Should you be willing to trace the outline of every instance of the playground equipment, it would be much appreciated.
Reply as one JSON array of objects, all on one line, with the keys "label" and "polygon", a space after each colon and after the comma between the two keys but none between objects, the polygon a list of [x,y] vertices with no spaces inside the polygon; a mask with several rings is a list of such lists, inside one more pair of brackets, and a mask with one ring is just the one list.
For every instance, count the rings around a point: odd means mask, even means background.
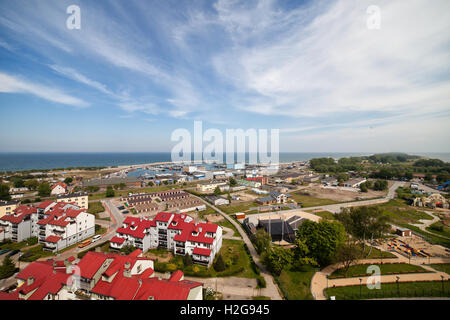
[{"label": "playground equipment", "polygon": [[432,256],[423,250],[417,249],[416,249],[412,247],[408,244],[401,240],[392,238],[388,244],[388,246],[389,250],[393,251],[398,252],[398,253],[408,257],[429,257]]}]

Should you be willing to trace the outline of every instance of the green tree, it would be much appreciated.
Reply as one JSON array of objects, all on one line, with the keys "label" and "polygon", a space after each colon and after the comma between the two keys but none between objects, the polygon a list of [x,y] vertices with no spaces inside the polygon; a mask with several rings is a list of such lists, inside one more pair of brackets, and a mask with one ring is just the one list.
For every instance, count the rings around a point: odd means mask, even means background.
[{"label": "green tree", "polygon": [[11,277],[15,272],[16,271],[16,267],[15,264],[9,256],[5,256],[5,258],[4,258],[1,266],[0,267],[0,279],[3,279]]},{"label": "green tree", "polygon": [[30,179],[32,180],[28,180],[24,182],[25,187],[26,187],[31,190],[36,190],[38,188],[39,184],[39,182],[35,179]]},{"label": "green tree", "polygon": [[297,270],[303,270],[304,267],[308,265],[311,266],[316,266],[318,265],[316,259],[310,256],[310,251],[306,244],[302,241],[298,239],[295,240],[295,245],[296,245],[293,252],[293,268]]},{"label": "green tree", "polygon": [[148,186],[153,187],[154,185],[154,184],[151,180],[148,184]]},{"label": "green tree", "polygon": [[166,180],[164,180],[163,183],[164,185],[168,185],[168,181]]},{"label": "green tree", "polygon": [[72,177],[68,177],[64,179],[64,183],[68,185],[69,185],[73,182],[73,178]]},{"label": "green tree", "polygon": [[262,229],[257,229],[257,230],[253,236],[253,242],[258,253],[259,254],[266,252],[270,249],[272,240],[271,235],[263,229],[261,228]]},{"label": "green tree", "polygon": [[381,191],[386,190],[388,186],[388,182],[385,180],[376,180],[373,186],[373,189],[377,191]]},{"label": "green tree", "polygon": [[214,195],[220,195],[221,194],[221,190],[220,190],[219,186],[217,186],[214,191]]},{"label": "green tree", "polygon": [[106,197],[114,197],[115,195],[115,193],[112,187],[110,186],[108,186],[106,192]]},{"label": "green tree", "polygon": [[121,187],[119,186],[121,185],[117,184],[113,186],[114,190],[117,190]]},{"label": "green tree", "polygon": [[8,185],[6,184],[0,184],[0,200],[7,200],[7,201],[11,200],[11,197],[9,193],[9,189],[10,189]]},{"label": "green tree", "polygon": [[38,195],[42,197],[50,196],[51,192],[51,188],[49,184],[47,183],[43,183],[39,185],[38,190]]},{"label": "green tree", "polygon": [[301,224],[296,233],[296,240],[299,240],[306,245],[309,250],[309,257],[314,259],[320,266],[324,266],[329,265],[332,261],[337,249],[346,238],[346,233],[344,227],[341,223],[332,221],[322,220],[319,223],[307,220]]},{"label": "green tree", "polygon": [[368,192],[368,188],[366,184],[365,183],[361,183],[360,186],[361,193],[362,192],[366,193]]},{"label": "green tree", "polygon": [[23,188],[25,185],[23,179],[20,177],[14,177],[12,180],[14,187],[15,188]]},{"label": "green tree", "polygon": [[120,183],[119,186],[120,189],[122,190],[126,188],[126,184],[124,183]]},{"label": "green tree", "polygon": [[353,265],[357,260],[362,258],[362,251],[359,245],[358,245],[354,242],[347,241],[339,246],[336,253],[335,260],[336,263],[341,263],[343,266],[345,278],[347,275],[347,273],[351,265]]},{"label": "green tree", "polygon": [[216,260],[213,267],[215,271],[220,272],[225,271],[226,267],[224,260],[221,254],[220,253]]},{"label": "green tree", "polygon": [[192,257],[188,254],[187,254],[183,256],[183,265],[186,267],[193,265]]},{"label": "green tree", "polygon": [[344,226],[347,232],[356,238],[362,240],[381,237],[390,230],[390,225],[388,224],[389,218],[383,214],[380,208],[376,207],[361,206],[361,207],[344,208],[340,214],[336,214],[335,216]]},{"label": "green tree", "polygon": [[269,270],[276,275],[279,276],[284,269],[289,269],[292,263],[293,259],[293,252],[289,249],[285,249],[281,247],[272,246],[268,251],[265,256],[265,262]]},{"label": "green tree", "polygon": [[232,177],[229,179],[229,183],[230,187],[233,187],[237,185],[237,181]]}]

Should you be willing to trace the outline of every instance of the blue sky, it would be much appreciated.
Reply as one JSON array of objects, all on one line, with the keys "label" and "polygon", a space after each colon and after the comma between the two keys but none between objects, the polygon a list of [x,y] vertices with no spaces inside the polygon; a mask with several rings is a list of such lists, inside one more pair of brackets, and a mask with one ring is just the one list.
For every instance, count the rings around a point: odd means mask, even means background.
[{"label": "blue sky", "polygon": [[[175,143],[170,141],[171,132],[178,128],[193,129],[193,120],[202,120],[205,129],[270,128],[280,129],[280,150],[294,152],[450,152],[450,107],[450,1],[377,1],[352,0],[320,1],[254,0],[128,1],[47,1],[0,1],[0,151],[170,151]],[[71,30],[66,27],[66,8],[73,3],[81,8],[81,30]],[[367,29],[367,7],[376,4],[380,10],[380,29]]]}]

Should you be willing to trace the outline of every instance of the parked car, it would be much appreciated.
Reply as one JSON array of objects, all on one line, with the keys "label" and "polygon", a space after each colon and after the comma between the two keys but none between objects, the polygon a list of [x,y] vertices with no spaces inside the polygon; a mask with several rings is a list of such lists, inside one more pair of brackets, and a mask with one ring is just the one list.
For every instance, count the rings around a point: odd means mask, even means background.
[{"label": "parked car", "polygon": [[0,255],[2,255],[10,251],[10,249],[3,249],[5,250],[0,250]]},{"label": "parked car", "polygon": [[124,210],[126,208],[124,206],[123,206],[116,207],[120,210]]},{"label": "parked car", "polygon": [[100,235],[95,235],[92,239],[92,243],[93,243],[101,239],[102,236]]},{"label": "parked car", "polygon": [[20,252],[20,250],[14,250],[9,253],[8,254],[9,257],[11,257]]},{"label": "parked car", "polygon": [[121,212],[124,214],[128,214],[130,212],[127,210]]}]

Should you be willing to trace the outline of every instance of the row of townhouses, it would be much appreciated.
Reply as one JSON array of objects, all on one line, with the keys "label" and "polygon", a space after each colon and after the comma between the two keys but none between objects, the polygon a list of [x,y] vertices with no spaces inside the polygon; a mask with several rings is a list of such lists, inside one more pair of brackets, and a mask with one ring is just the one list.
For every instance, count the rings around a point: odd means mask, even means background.
[{"label": "row of townhouses", "polygon": [[78,242],[95,235],[95,216],[86,212],[86,210],[73,203],[49,201],[41,202],[38,206],[27,206],[23,205],[16,208],[11,214],[7,214],[0,218],[0,241],[9,239],[15,242],[20,242],[31,237],[37,237],[39,243],[44,245],[44,249],[54,252],[59,251]]},{"label": "row of townhouses", "polygon": [[0,300],[77,300],[81,299],[102,300],[203,300],[202,283],[186,280],[183,273],[178,270],[164,277],[155,277],[153,260],[144,257],[139,249],[128,255],[112,254],[89,251],[81,260],[71,257],[63,261],[37,261],[33,262],[15,276],[18,282],[17,289],[11,292],[0,292]]},{"label": "row of townhouses", "polygon": [[141,249],[145,252],[151,248],[164,248],[178,255],[191,255],[193,262],[204,265],[210,266],[214,260],[215,255],[218,253],[222,245],[222,228],[217,225],[209,223],[198,223],[191,217],[185,214],[179,213],[174,213],[160,212],[153,218],[139,217],[127,217],[124,221],[122,227],[116,230],[116,236],[110,240],[111,248],[120,249],[125,246],[130,245]]}]

